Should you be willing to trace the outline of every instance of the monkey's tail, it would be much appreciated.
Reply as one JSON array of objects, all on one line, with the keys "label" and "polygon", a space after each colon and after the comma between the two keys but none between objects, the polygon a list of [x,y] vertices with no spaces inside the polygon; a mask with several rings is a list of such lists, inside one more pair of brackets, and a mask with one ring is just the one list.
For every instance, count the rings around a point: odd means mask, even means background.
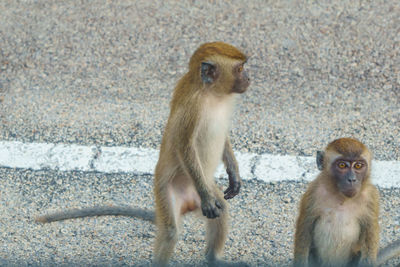
[{"label": "monkey's tail", "polygon": [[79,209],[74,209],[57,212],[44,215],[36,217],[35,221],[43,223],[49,223],[51,222],[77,218],[96,216],[104,216],[108,215],[117,216],[123,216],[134,217],[142,219],[147,221],[154,222],[155,220],[155,212],[151,210],[146,210],[138,208],[127,207],[117,206],[99,206],[95,207],[90,207]]},{"label": "monkey's tail", "polygon": [[378,266],[384,263],[390,259],[397,256],[400,256],[400,239],[391,243],[379,251],[377,259],[377,264]]}]

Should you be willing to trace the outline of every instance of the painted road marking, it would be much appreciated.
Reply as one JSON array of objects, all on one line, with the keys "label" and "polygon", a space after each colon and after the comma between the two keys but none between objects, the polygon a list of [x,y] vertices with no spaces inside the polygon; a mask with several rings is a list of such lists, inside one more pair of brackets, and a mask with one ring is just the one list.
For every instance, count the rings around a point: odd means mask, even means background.
[{"label": "painted road marking", "polygon": [[[94,171],[108,173],[116,173],[153,174],[158,157],[158,150],[146,148],[126,147],[85,146],[72,144],[24,143],[16,141],[0,141],[0,167],[31,169],[36,170],[49,169],[63,171]],[[286,180],[312,180],[318,172],[314,157],[292,156],[286,155],[256,154],[235,152],[239,165],[241,175],[243,179],[256,179],[268,182],[274,182]],[[373,160],[372,177],[373,183],[383,188],[400,187],[400,161],[381,161]],[[217,168],[216,177],[227,177],[222,164]]]}]

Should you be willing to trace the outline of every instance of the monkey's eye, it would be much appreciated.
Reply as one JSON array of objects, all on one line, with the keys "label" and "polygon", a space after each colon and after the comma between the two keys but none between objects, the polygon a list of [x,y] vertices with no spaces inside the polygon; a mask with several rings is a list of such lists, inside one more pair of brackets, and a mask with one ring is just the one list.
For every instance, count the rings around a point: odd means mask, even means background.
[{"label": "monkey's eye", "polygon": [[344,162],[339,162],[337,166],[341,169],[343,169],[347,167],[346,163]]},{"label": "monkey's eye", "polygon": [[357,163],[353,166],[357,169],[361,169],[363,166],[363,164],[361,163]]},{"label": "monkey's eye", "polygon": [[243,70],[243,65],[240,65],[238,68],[238,72],[241,73]]}]

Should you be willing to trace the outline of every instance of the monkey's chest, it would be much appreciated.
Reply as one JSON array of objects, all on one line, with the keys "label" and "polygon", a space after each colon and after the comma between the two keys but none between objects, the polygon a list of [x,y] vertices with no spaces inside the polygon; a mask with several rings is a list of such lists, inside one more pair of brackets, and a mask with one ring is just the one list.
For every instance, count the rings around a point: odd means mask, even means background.
[{"label": "monkey's chest", "polygon": [[229,131],[231,110],[229,106],[222,105],[205,111],[202,122],[199,127],[198,132],[197,142],[199,151],[200,160],[209,167],[210,171],[214,173],[214,170],[222,159],[222,155],[225,144],[226,138]]},{"label": "monkey's chest", "polygon": [[229,128],[229,123],[228,119],[226,119],[219,117],[215,117],[213,118],[209,117],[207,121],[200,130],[198,141],[201,146],[201,148],[204,152],[204,156],[209,157],[209,153],[216,154],[222,154]]},{"label": "monkey's chest", "polygon": [[355,216],[350,211],[338,208],[331,208],[323,211],[322,215],[315,225],[314,232],[314,246],[320,259],[325,263],[324,266],[346,266],[352,255],[352,248],[358,241],[360,233],[360,226]]}]

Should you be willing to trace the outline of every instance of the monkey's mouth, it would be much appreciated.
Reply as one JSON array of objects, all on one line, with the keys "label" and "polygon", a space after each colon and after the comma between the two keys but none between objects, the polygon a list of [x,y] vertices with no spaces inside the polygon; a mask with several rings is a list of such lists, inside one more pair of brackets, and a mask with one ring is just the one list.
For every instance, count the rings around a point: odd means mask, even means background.
[{"label": "monkey's mouth", "polygon": [[347,189],[349,190],[345,190],[343,193],[345,196],[351,198],[355,196],[357,191],[354,189]]},{"label": "monkey's mouth", "polygon": [[250,84],[250,81],[249,81],[243,85],[242,83],[240,86],[234,85],[233,89],[232,87],[232,92],[235,93],[241,94],[247,91],[248,88]]}]

